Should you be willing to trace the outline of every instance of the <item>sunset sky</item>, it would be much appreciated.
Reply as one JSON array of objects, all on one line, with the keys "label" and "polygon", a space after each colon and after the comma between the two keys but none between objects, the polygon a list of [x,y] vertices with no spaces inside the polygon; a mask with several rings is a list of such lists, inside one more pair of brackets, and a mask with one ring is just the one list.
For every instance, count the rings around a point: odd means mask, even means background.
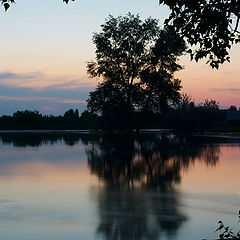
[{"label": "sunset sky", "polygon": [[[100,26],[109,14],[116,16],[130,12],[135,14],[139,13],[142,19],[149,17],[158,18],[161,25],[168,14],[168,8],[158,5],[158,0],[125,0],[119,1],[113,0],[91,1],[76,0],[67,5],[60,0],[43,0],[39,1],[27,0],[16,0],[16,4],[11,7],[7,13],[0,11],[1,35],[0,88],[0,115],[11,114],[16,110],[35,109],[45,114],[53,113],[55,115],[61,114],[70,108],[77,108],[81,111],[85,109],[89,91],[96,86],[97,80],[89,79],[86,73],[86,62],[94,58],[94,46],[91,39],[92,33],[100,31]],[[213,70],[202,61],[198,63],[190,62],[188,56],[183,56],[180,62],[185,66],[185,70],[181,71],[176,76],[182,80],[183,88],[182,92],[187,93],[198,103],[203,102],[205,98],[217,100],[221,106],[226,107],[233,105],[240,107],[240,62],[240,45],[232,47],[231,56],[231,63],[221,66],[220,70]]]}]

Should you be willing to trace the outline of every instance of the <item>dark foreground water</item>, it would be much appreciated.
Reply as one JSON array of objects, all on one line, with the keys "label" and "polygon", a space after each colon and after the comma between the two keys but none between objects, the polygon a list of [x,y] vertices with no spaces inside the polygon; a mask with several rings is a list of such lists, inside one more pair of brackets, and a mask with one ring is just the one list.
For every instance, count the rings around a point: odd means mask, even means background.
[{"label": "dark foreground water", "polygon": [[19,134],[14,133],[0,135],[0,239],[7,240],[75,240],[83,239],[87,240],[104,239],[140,240],[144,239],[155,240],[160,239],[199,240],[204,238],[213,239],[219,234],[215,233],[218,220],[222,220],[233,227],[237,228],[237,214],[240,207],[240,142],[238,138],[202,137],[187,137],[168,134],[143,134],[139,136],[114,135],[110,136],[93,134],[54,134],[50,133],[26,134]]}]

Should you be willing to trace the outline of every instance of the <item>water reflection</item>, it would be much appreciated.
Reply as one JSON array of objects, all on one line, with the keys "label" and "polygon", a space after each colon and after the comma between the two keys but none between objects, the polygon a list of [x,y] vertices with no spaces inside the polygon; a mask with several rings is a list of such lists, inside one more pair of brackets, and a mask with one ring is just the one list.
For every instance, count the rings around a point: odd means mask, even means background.
[{"label": "water reflection", "polygon": [[13,144],[13,146],[18,147],[37,147],[47,145],[53,145],[59,142],[64,141],[66,145],[73,145],[77,143],[80,139],[80,137],[76,135],[69,135],[49,134],[42,134],[38,133],[38,134],[29,132],[31,133],[19,134],[21,133],[13,133],[1,134],[1,139],[3,144]]},{"label": "water reflection", "polygon": [[88,161],[91,171],[99,177],[106,185],[133,188],[140,187],[157,189],[161,191],[170,191],[176,183],[181,183],[181,170],[187,170],[189,166],[197,160],[202,161],[207,165],[215,166],[218,161],[220,152],[220,146],[206,141],[199,143],[198,140],[191,137],[172,135],[152,135],[127,136],[123,135],[107,136],[101,136],[90,145],[87,150]]},{"label": "water reflection", "polygon": [[6,131],[0,131],[0,141],[4,144],[11,144],[15,147],[36,147],[48,145],[53,145],[62,142],[64,142],[66,145],[73,146],[77,144],[81,141],[86,145],[90,142],[92,142],[98,139],[99,139],[99,134],[92,134],[87,132],[83,133],[80,132],[82,131],[28,131],[24,132],[18,131],[4,132]]},{"label": "water reflection", "polygon": [[[188,136],[165,134],[126,135],[122,134],[109,135],[91,134],[33,134],[29,133],[24,135],[18,134],[6,134],[1,136],[1,142],[8,145],[11,144],[16,147],[37,147],[45,145],[58,145],[55,143],[61,143],[69,146],[84,145],[89,169],[93,175],[98,177],[100,181],[99,188],[94,199],[97,203],[98,223],[96,227],[97,239],[109,239],[140,240],[144,239],[155,240],[165,238],[171,238],[176,239],[179,231],[188,219],[188,213],[182,209],[181,194],[177,186],[181,183],[182,176],[196,161],[204,163],[207,166],[214,166],[218,163],[220,154],[220,144],[215,144],[218,139],[194,137]],[[74,166],[76,168],[73,163],[69,162],[70,154],[74,154],[71,146],[71,152],[57,154],[57,161],[63,165],[60,155],[62,156],[65,164]],[[70,183],[67,176],[65,189],[60,187],[63,192],[70,188],[69,184],[74,184],[75,179]],[[66,175],[69,171],[67,167],[63,166],[62,176]],[[80,156],[79,148],[75,148],[75,156]],[[53,157],[48,156],[47,162],[53,162]],[[84,184],[85,179],[83,176],[80,183]],[[62,178],[54,176],[58,181]],[[31,169],[34,168],[27,163]],[[58,148],[54,148],[56,153]],[[63,186],[63,181],[59,184]]]},{"label": "water reflection", "polygon": [[220,151],[219,145],[212,145],[208,143],[200,144],[192,138],[173,135],[152,135],[124,136],[126,135],[103,136],[93,142],[87,150],[88,162],[92,173],[97,175],[104,183],[104,187],[98,196],[100,221],[97,231],[99,234],[103,235],[105,239],[146,239],[153,240],[158,239],[162,236],[173,237],[177,232],[179,228],[188,218],[180,211],[180,198],[175,186],[181,182],[181,173],[197,160],[202,161],[208,165],[214,166],[218,162]]},{"label": "water reflection", "polygon": [[178,198],[177,194],[165,195],[153,193],[146,193],[135,191],[131,192],[121,191],[115,192],[105,188],[98,196],[100,221],[97,230],[97,234],[104,236],[104,239],[130,239],[135,240],[147,239],[152,240],[159,239],[161,235],[165,235],[172,237],[175,235],[178,229],[187,218],[178,210]]}]

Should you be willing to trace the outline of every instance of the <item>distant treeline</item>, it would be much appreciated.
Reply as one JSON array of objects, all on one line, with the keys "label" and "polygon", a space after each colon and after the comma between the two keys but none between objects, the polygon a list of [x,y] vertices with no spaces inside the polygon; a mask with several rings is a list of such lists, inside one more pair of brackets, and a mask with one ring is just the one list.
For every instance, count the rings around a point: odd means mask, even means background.
[{"label": "distant treeline", "polygon": [[240,130],[240,126],[238,122],[234,123],[229,123],[227,120],[227,111],[237,111],[237,107],[232,106],[228,109],[222,109],[219,104],[219,103],[214,100],[210,100],[206,99],[203,103],[199,104],[194,103],[188,95],[183,94],[179,103],[170,106],[164,111],[156,113],[152,111],[147,111],[144,109],[139,110],[134,108],[134,114],[127,114],[128,112],[126,108],[108,108],[108,111],[104,112],[100,119],[101,121],[99,125],[101,128],[110,130],[113,129],[131,129],[132,125],[134,129],[154,128],[167,129],[171,129],[175,131],[181,132],[202,131],[225,131]]},{"label": "distant treeline", "polygon": [[[0,130],[15,129],[76,129],[100,129],[111,130],[116,129],[118,130],[129,129],[129,122],[134,129],[151,128],[155,128],[172,129],[178,131],[205,131],[207,130],[229,128],[229,124],[226,120],[226,109],[221,109],[215,100],[207,100],[203,103],[197,106],[188,96],[184,96],[178,105],[172,108],[167,112],[160,114],[156,114],[151,112],[135,111],[134,116],[129,116],[125,113],[117,110],[113,110],[103,116],[98,115],[86,110],[80,116],[77,109],[75,110],[71,109],[67,111],[62,115],[57,116],[51,115],[43,115],[37,111],[32,111],[28,110],[15,112],[12,116],[7,116],[5,115],[0,117]],[[237,110],[236,107],[231,106],[229,110]]]},{"label": "distant treeline", "polygon": [[12,116],[7,116],[5,115],[0,117],[0,130],[11,129],[68,129],[93,129],[100,128],[99,124],[100,120],[100,117],[85,110],[79,117],[79,113],[77,109],[76,110],[70,109],[64,113],[64,115],[55,116],[53,115],[43,115],[38,111],[32,111],[28,110],[20,111],[15,112]]},{"label": "distant treeline", "polygon": [[155,119],[156,127],[171,129],[178,131],[188,132],[191,131],[203,131],[216,129],[221,128],[225,128],[228,124],[226,118],[228,110],[220,108],[219,103],[214,100],[205,100],[205,102],[200,104],[195,104],[188,95],[183,95],[180,102],[166,112],[157,116],[150,117],[150,115],[142,113],[140,124],[140,128],[144,127],[144,123],[148,123],[148,126],[152,126],[151,119]]}]

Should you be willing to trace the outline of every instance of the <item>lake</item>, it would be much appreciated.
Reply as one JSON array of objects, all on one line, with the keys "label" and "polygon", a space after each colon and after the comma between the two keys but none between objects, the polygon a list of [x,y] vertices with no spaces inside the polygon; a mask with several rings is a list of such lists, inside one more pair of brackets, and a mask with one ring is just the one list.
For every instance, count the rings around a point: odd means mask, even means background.
[{"label": "lake", "polygon": [[101,239],[144,240],[155,240],[162,239],[185,240],[216,239],[218,235],[215,231],[218,226],[217,222],[221,220],[235,229],[239,228],[237,221],[240,207],[240,138],[234,137],[208,136],[189,136],[161,133],[147,133],[136,135],[90,133],[84,132],[30,132],[26,131],[23,135],[17,132],[0,132],[0,239],[7,240],[97,240]]}]

